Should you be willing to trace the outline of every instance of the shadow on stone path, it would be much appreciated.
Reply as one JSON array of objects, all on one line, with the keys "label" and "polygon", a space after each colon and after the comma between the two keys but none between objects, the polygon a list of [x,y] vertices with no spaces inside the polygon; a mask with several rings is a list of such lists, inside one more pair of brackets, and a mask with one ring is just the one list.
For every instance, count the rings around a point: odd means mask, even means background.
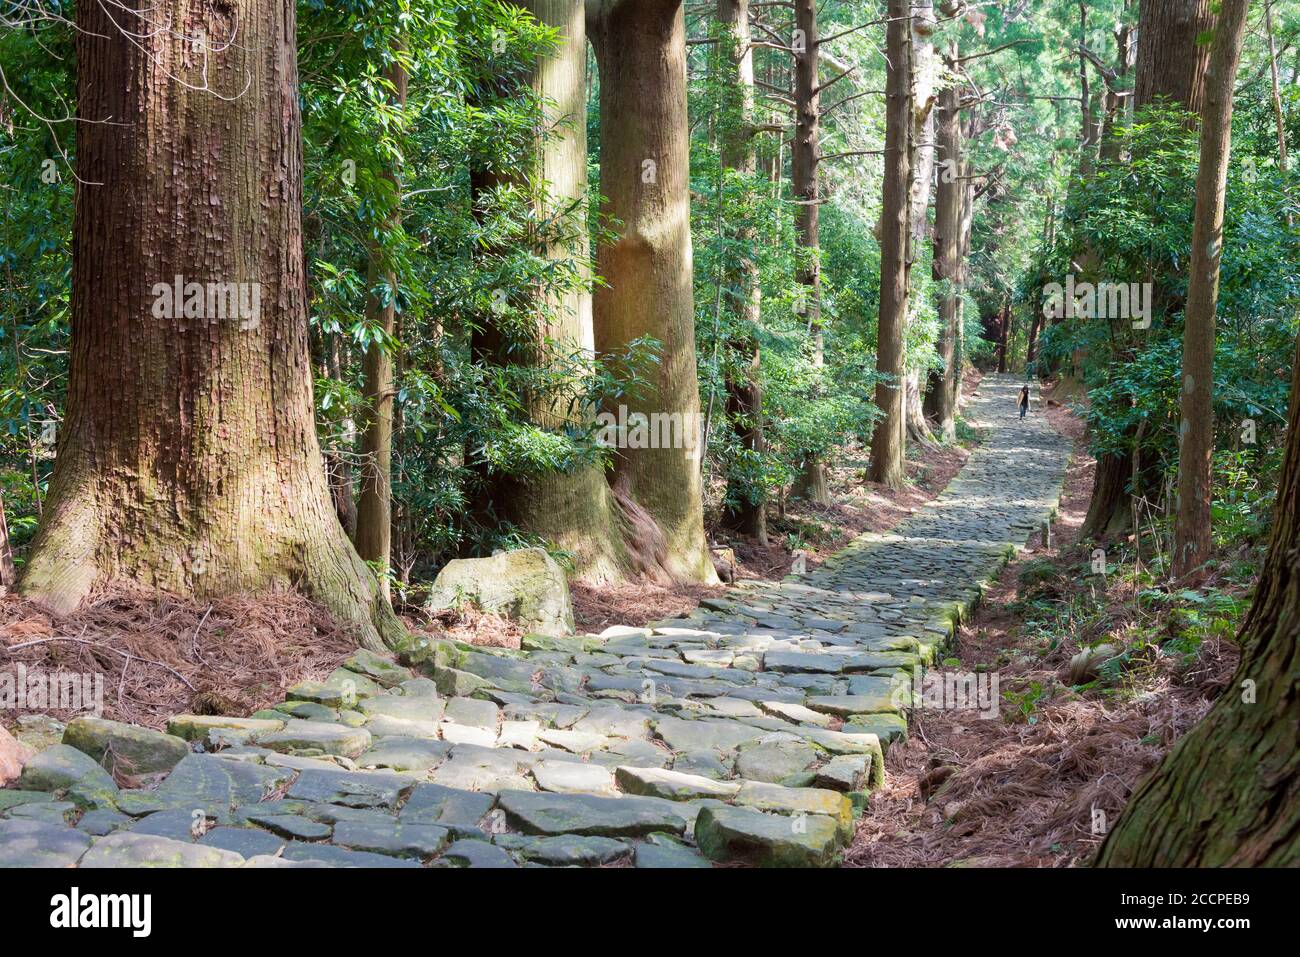
[{"label": "shadow on stone path", "polygon": [[[689,618],[571,638],[530,637],[519,653],[430,643],[403,666],[360,652],[323,683],[299,685],[284,704],[246,719],[177,715],[167,734],[89,717],[71,722],[59,744],[41,751],[12,788],[0,791],[0,866],[452,866],[493,867],[631,864],[640,867],[708,867],[714,860],[794,867],[833,865],[883,773],[883,749],[905,732],[912,670],[932,662],[986,582],[1057,506],[1070,447],[1040,413],[1018,420],[1013,377],[988,375],[964,411],[986,438],[946,491],[887,534],[868,533],[805,577],[735,588],[726,597],[708,599]],[[105,769],[117,762],[157,781],[152,788],[119,789]]]}]

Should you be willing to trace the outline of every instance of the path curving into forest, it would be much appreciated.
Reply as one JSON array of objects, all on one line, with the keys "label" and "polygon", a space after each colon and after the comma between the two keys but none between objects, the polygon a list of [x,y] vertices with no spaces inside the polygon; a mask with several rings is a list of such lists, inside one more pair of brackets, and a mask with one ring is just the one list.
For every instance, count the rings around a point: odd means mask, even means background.
[{"label": "path curving into forest", "polygon": [[[523,652],[438,645],[407,669],[362,652],[324,683],[299,686],[276,712],[249,719],[178,716],[169,729],[187,740],[107,722],[74,722],[61,744],[40,752],[14,786],[0,794],[0,866],[484,866],[633,864],[639,867],[697,867],[720,861],[803,866],[834,865],[883,775],[883,749],[904,732],[912,671],[936,660],[985,582],[1040,529],[1057,505],[1071,446],[1038,410],[1019,421],[1014,399],[1021,383],[1011,376],[987,376],[967,401],[966,417],[986,438],[943,494],[887,533],[868,533],[804,577],[737,587],[683,619],[565,639],[534,639]],[[95,761],[106,757],[169,773],[153,788],[120,788]]]}]

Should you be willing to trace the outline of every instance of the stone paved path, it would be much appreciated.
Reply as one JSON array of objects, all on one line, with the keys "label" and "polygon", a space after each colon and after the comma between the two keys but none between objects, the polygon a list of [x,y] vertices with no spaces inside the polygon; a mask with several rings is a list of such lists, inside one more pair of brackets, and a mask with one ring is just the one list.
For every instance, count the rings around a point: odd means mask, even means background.
[{"label": "stone paved path", "polygon": [[[630,864],[640,867],[700,867],[737,860],[766,865],[832,865],[883,775],[883,749],[904,732],[910,673],[934,660],[987,581],[1055,509],[1070,448],[1039,413],[1017,420],[1013,378],[989,376],[965,412],[987,437],[943,495],[887,534],[866,534],[812,573],[776,584],[748,585],[706,602],[688,618],[570,638],[531,638],[520,653],[434,643],[403,666],[360,652],[324,683],[298,686],[283,705],[248,719],[177,716],[166,734],[95,719],[77,719],[28,765],[16,786],[0,791],[0,866],[452,866],[493,867]],[[105,769],[117,762],[161,780],[152,787],[119,789]]]}]

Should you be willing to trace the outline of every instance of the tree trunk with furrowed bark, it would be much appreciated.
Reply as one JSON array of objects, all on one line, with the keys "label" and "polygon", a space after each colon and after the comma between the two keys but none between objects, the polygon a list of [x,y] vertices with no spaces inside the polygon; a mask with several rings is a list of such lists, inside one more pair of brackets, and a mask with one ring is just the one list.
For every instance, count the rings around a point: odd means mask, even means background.
[{"label": "tree trunk with furrowed bark", "polygon": [[[545,184],[536,197],[537,221],[556,223],[539,253],[558,262],[576,263],[586,281],[591,280],[587,249],[587,145],[586,122],[587,39],[583,0],[522,0],[519,4],[539,22],[559,31],[558,46],[535,64],[527,79],[544,104],[545,116],[530,159],[536,182]],[[599,464],[581,463],[568,470],[523,477],[500,477],[491,483],[492,504],[498,513],[524,530],[542,538],[571,555],[576,577],[592,583],[620,581],[631,571],[631,560],[623,542],[613,496]],[[527,342],[505,344],[501,335],[489,336],[499,348],[487,361],[525,362],[544,367],[553,361],[569,362],[575,355],[590,359],[595,349],[591,289],[577,288],[546,296],[531,304],[534,317]],[[534,424],[559,430],[574,424],[569,404],[550,395],[533,396],[528,408]]]},{"label": "tree trunk with furrowed bark", "polygon": [[[587,25],[600,70],[601,174],[604,213],[617,229],[616,240],[599,248],[597,270],[605,281],[594,296],[596,347],[602,352],[620,352],[635,340],[651,336],[662,346],[658,363],[647,372],[648,386],[624,398],[629,414],[657,415],[680,423],[683,434],[697,432],[701,420],[695,348],[684,9],[681,0],[593,0],[587,4]],[[671,447],[619,449],[612,486],[631,529],[629,547],[650,545],[653,554],[637,556],[640,563],[654,562],[673,579],[713,583],[717,580],[704,533],[700,463],[701,445],[695,434]]]},{"label": "tree trunk with furrowed bark", "polygon": [[1234,86],[1239,66],[1246,16],[1246,0],[1224,0],[1217,23],[1202,108],[1199,162],[1187,305],[1185,309],[1180,413],[1177,510],[1174,526],[1172,571],[1178,578],[1193,572],[1209,558],[1213,547],[1211,522],[1212,464],[1214,449],[1213,384],[1217,310],[1226,187],[1230,149]]},{"label": "tree trunk with furrowed bark", "polygon": [[[333,508],[314,425],[301,217],[302,169],[294,4],[286,0],[201,4],[162,0],[138,14],[84,0],[78,7],[78,185],[74,228],[71,349],[66,414],[44,519],[22,579],[22,592],[60,612],[70,612],[98,585],[120,581],[200,598],[294,587],[323,604],[369,648],[404,633],[373,577],[346,537]],[[179,276],[184,283],[241,283],[261,307],[222,317],[212,301],[192,310],[169,308],[161,291]]]}]

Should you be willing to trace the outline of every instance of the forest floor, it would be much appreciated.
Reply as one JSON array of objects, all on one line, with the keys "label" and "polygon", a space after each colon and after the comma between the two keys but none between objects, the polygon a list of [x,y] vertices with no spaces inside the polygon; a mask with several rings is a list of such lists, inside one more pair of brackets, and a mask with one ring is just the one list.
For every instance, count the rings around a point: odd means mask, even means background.
[{"label": "forest floor", "polygon": [[[1121,643],[1138,618],[1133,585],[1118,578],[1099,592],[1089,569],[1089,549],[1077,540],[1089,503],[1095,462],[1088,453],[1084,422],[1068,409],[1074,398],[1047,402],[1044,410],[1055,429],[1075,443],[1049,548],[1039,539],[1006,567],[971,619],[963,624],[944,664],[959,671],[996,672],[1002,687],[1001,719],[984,721],[960,711],[914,710],[909,738],[888,751],[886,787],[875,793],[844,862],[851,867],[1070,866],[1086,862],[1095,852],[1141,778],[1200,719],[1230,680],[1238,655],[1232,641],[1210,640],[1191,659],[1177,659],[1146,643],[1116,680],[1070,685],[1071,657],[1102,637]],[[1079,607],[1081,598],[1091,605],[1090,615],[1053,632],[1027,617],[1027,609],[1035,600],[1062,608]],[[1146,624],[1149,631],[1166,632],[1171,623],[1160,616]]]},{"label": "forest floor", "polygon": [[[355,643],[335,626],[324,609],[293,593],[224,598],[210,603],[118,588],[99,591],[72,614],[59,616],[37,604],[12,595],[0,597],[0,650],[4,651],[5,670],[12,674],[20,666],[34,688],[48,675],[94,675],[102,679],[103,717],[155,728],[164,727],[167,718],[183,709],[202,714],[243,715],[280,701],[286,689],[303,680],[325,677],[355,650]],[[51,702],[29,698],[21,710],[46,713],[66,722],[83,709],[60,709]]]}]

